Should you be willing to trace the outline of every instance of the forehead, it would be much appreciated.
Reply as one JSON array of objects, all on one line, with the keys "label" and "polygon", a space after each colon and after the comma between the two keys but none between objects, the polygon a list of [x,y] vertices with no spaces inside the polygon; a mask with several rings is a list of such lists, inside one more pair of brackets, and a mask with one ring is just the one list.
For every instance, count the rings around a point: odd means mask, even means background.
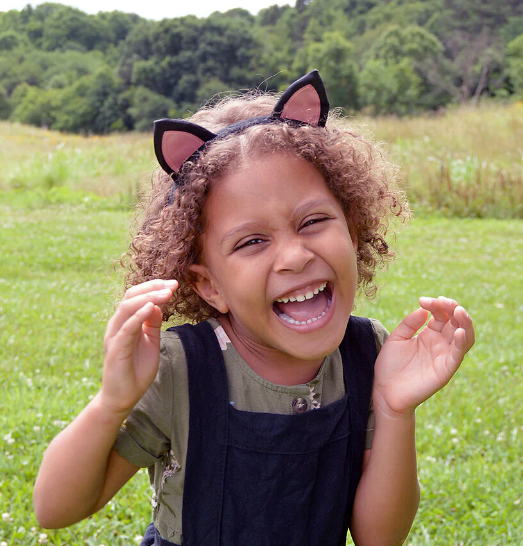
[{"label": "forehead", "polygon": [[214,181],[208,198],[205,205],[205,225],[211,224],[220,217],[226,217],[240,214],[247,217],[251,213],[265,211],[268,215],[272,212],[288,213],[308,200],[327,199],[337,203],[336,199],[328,187],[323,176],[315,167],[305,160],[294,155],[279,153],[244,159],[237,167]]}]

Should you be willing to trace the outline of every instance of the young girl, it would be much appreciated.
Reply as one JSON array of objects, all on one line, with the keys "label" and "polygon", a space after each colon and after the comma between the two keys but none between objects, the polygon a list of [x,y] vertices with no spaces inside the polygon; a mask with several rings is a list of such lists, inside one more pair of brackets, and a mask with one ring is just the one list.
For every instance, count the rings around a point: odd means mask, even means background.
[{"label": "young girl", "polygon": [[[35,511],[41,526],[56,528],[70,525],[101,509],[141,467],[148,467],[153,488],[154,523],[149,526],[142,545],[229,546],[344,546],[348,528],[357,546],[401,545],[409,531],[419,503],[415,445],[414,409],[448,383],[475,340],[472,322],[466,311],[451,299],[422,297],[419,306],[389,336],[378,322],[351,316],[358,287],[372,296],[374,269],[393,256],[383,238],[391,216],[407,217],[408,207],[393,185],[394,171],[373,145],[328,116],[328,100],[316,70],[291,85],[278,100],[262,93],[225,101],[194,114],[192,121],[160,120],[155,126],[155,150],[164,172],[155,184],[142,226],[131,244],[128,290],[107,327],[102,389],[81,414],[52,441],[44,456],[34,492]],[[174,316],[194,323],[160,332],[162,321]]]}]

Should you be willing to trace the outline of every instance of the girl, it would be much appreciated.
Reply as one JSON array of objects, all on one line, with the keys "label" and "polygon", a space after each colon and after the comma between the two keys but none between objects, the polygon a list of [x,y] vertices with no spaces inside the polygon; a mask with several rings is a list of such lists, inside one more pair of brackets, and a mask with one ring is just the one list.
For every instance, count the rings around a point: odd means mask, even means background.
[{"label": "girl", "polygon": [[[155,151],[165,172],[155,184],[142,226],[131,244],[128,290],[107,327],[102,389],[82,413],[52,441],[44,456],[34,492],[35,512],[43,527],[63,528],[101,509],[140,467],[148,467],[153,487],[154,522],[148,528],[142,545],[344,546],[349,528],[357,546],[400,545],[406,538],[418,506],[414,415],[416,407],[448,383],[475,340],[472,322],[466,311],[451,299],[420,297],[420,308],[409,314],[389,336],[378,322],[351,316],[358,287],[372,296],[374,270],[393,256],[383,238],[391,215],[405,218],[409,212],[401,194],[393,188],[394,172],[374,146],[334,120],[327,127],[328,103],[321,79],[315,70],[290,86],[279,99],[259,94],[226,101],[196,113],[191,121],[159,120],[155,127]],[[174,316],[194,323],[160,332],[162,321]]]}]

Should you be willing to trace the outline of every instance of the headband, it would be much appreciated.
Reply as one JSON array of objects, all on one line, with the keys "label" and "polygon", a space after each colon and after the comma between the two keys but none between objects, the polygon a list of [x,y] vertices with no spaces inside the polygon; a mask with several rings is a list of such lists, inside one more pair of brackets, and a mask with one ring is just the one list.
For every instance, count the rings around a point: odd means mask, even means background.
[{"label": "headband", "polygon": [[325,127],[329,110],[329,104],[323,82],[317,70],[313,70],[290,85],[279,99],[270,115],[247,119],[226,127],[217,133],[212,132],[199,125],[180,119],[162,119],[154,121],[154,146],[157,159],[163,170],[173,178],[174,182],[171,203],[175,188],[183,183],[177,175],[184,163],[189,159],[193,159],[212,141],[224,138],[232,134],[238,133],[253,125],[263,125],[278,122]]}]

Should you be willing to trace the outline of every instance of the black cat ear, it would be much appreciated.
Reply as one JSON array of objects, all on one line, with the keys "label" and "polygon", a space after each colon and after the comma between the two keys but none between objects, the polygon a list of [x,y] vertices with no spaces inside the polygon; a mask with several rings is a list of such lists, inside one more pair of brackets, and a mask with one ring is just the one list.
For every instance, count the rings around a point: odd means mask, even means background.
[{"label": "black cat ear", "polygon": [[207,142],[215,137],[215,134],[200,126],[183,120],[173,119],[162,119],[154,121],[154,145],[156,156],[161,167],[169,174],[178,172],[183,163],[188,159]]},{"label": "black cat ear", "polygon": [[313,70],[290,85],[277,102],[272,115],[283,119],[299,121],[310,125],[324,127],[327,120],[329,109],[329,104],[324,85],[322,80],[317,70]]}]

